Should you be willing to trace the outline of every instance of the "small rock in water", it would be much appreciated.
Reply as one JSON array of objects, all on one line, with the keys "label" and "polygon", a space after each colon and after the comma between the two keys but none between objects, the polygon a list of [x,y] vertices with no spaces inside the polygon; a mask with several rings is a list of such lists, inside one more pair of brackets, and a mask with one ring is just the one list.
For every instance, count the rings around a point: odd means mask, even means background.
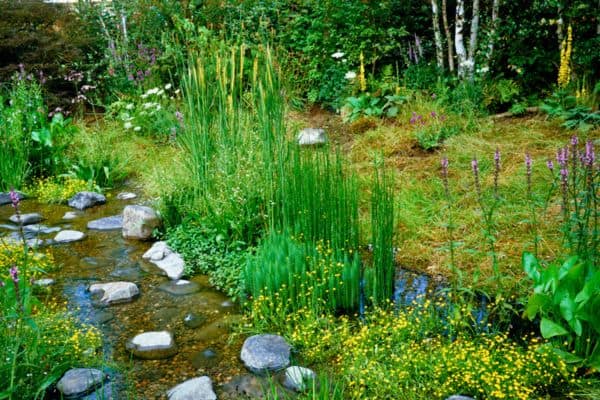
[{"label": "small rock in water", "polygon": [[85,234],[83,232],[72,230],[65,230],[60,232],[54,237],[54,241],[57,243],[67,243],[81,240],[85,238]]},{"label": "small rock in water", "polygon": [[290,362],[290,353],[291,347],[284,338],[278,335],[269,334],[253,335],[246,339],[243,345],[240,356],[246,367],[252,372],[259,375],[263,375],[272,371],[278,371],[287,367]]},{"label": "small rock in water", "polygon": [[128,302],[130,301],[139,294],[139,290],[136,284],[129,282],[124,282],[115,282],[100,284],[92,284],[89,289],[92,294],[101,294],[102,296],[98,303],[104,305],[109,305],[119,303]]},{"label": "small rock in water", "polygon": [[36,234],[47,234],[51,233],[58,232],[62,229],[58,227],[49,227],[44,225],[38,224],[31,224],[33,225],[28,225],[23,227],[24,232],[30,232]]},{"label": "small rock in water", "polygon": [[0,224],[0,229],[12,231],[16,231],[20,228],[16,225],[6,224]]},{"label": "small rock in water", "polygon": [[296,366],[292,366],[287,368],[286,367],[283,383],[284,387],[299,392],[303,391],[310,387],[312,383],[316,378],[315,372],[310,369],[304,367]]},{"label": "small rock in water", "polygon": [[62,218],[64,220],[72,220],[77,218],[81,215],[77,212],[73,211],[67,211]]},{"label": "small rock in water", "polygon": [[113,216],[102,218],[88,222],[87,227],[88,229],[105,231],[110,230],[115,230],[122,229],[123,223],[123,218],[120,214],[116,216]]},{"label": "small rock in water", "polygon": [[195,354],[191,356],[191,362],[194,367],[198,369],[203,368],[214,366],[217,362],[218,358],[216,352],[211,349],[206,349],[202,351]]},{"label": "small rock in water", "polygon": [[170,357],[177,353],[177,349],[171,333],[166,331],[156,331],[152,332],[147,332],[139,334],[127,342],[126,348],[132,352],[136,357],[144,359],[162,359]]},{"label": "small rock in water", "polygon": [[234,305],[233,301],[227,300],[221,303],[221,307],[226,308],[233,307]]},{"label": "small rock in water", "polygon": [[185,315],[184,320],[184,325],[190,328],[194,329],[199,327],[203,325],[207,322],[207,317],[203,315],[194,313],[189,313]]},{"label": "small rock in water", "polygon": [[68,205],[79,210],[83,210],[97,205],[106,204],[106,197],[100,193],[85,191],[76,194],[70,199],[68,201]]},{"label": "small rock in water", "polygon": [[159,289],[164,291],[173,295],[187,295],[195,293],[199,291],[200,287],[197,283],[188,281],[187,280],[179,279],[180,280],[162,283],[159,287]]},{"label": "small rock in water", "polygon": [[453,395],[445,399],[448,400],[475,400],[471,397],[459,395]]},{"label": "small rock in water", "polygon": [[108,382],[102,386],[92,393],[80,399],[82,400],[118,400],[119,397],[112,383]]},{"label": "small rock in water", "polygon": [[[0,192],[0,206],[6,205],[12,203],[12,200],[10,196],[10,193],[6,192]],[[23,193],[19,192],[17,192],[17,196],[19,200],[22,200],[26,198],[26,197]]]},{"label": "small rock in water", "polygon": [[324,145],[327,141],[326,135],[324,129],[318,128],[305,128],[299,132],[297,139],[299,145],[303,146]]},{"label": "small rock in water", "polygon": [[17,214],[13,215],[8,219],[12,222],[16,224],[29,225],[38,223],[42,221],[42,216],[38,213],[28,213],[26,214]]},{"label": "small rock in water", "polygon": [[203,376],[188,380],[170,389],[167,394],[169,400],[216,400],[217,397],[213,390],[211,379],[207,376]]},{"label": "small rock in water", "polygon": [[123,266],[115,268],[110,274],[110,276],[121,279],[126,280],[138,280],[142,274],[140,269],[138,265],[131,265],[129,266]]},{"label": "small rock in water", "polygon": [[33,281],[35,282],[32,283],[37,286],[44,287],[50,286],[55,284],[55,280],[50,278],[44,278]]},{"label": "small rock in water", "polygon": [[104,382],[105,376],[101,370],[86,368],[75,368],[66,372],[56,385],[57,389],[61,392],[62,395],[68,398],[76,398],[91,392]]},{"label": "small rock in water", "polygon": [[137,198],[137,196],[135,193],[129,192],[120,192],[116,197],[117,199],[122,200],[129,200]]},{"label": "small rock in water", "polygon": [[122,234],[124,238],[129,239],[147,240],[151,238],[153,231],[161,225],[161,221],[156,211],[149,207],[138,205],[131,205],[125,207],[123,211],[123,221]]},{"label": "small rock in water", "polygon": [[106,311],[101,311],[94,313],[90,318],[90,322],[98,324],[104,324],[114,319],[114,315],[110,312]]},{"label": "small rock in water", "polygon": [[173,252],[171,248],[165,243],[167,242],[156,242],[142,257],[154,264],[166,274],[171,280],[179,280],[183,274],[185,264],[183,258],[177,253]]},{"label": "small rock in water", "polygon": [[[266,391],[269,390],[270,382],[265,378],[248,374],[233,377],[229,382],[225,383],[222,387],[225,394],[227,394],[228,398],[234,399],[243,398],[262,399],[266,397],[267,395]],[[277,392],[280,398],[287,398],[280,388],[277,386]]]}]

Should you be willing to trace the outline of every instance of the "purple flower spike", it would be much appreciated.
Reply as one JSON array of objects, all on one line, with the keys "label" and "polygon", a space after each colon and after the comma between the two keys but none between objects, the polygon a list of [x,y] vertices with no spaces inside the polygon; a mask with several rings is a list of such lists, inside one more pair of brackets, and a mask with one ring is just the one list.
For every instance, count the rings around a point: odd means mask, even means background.
[{"label": "purple flower spike", "polygon": [[15,188],[11,188],[10,193],[10,197],[12,204],[15,209],[19,207],[18,206],[20,202],[20,197],[18,193],[13,189]]},{"label": "purple flower spike", "polygon": [[554,172],[554,165],[553,161],[549,159],[548,161],[547,159],[547,164],[546,164],[548,168],[551,172]]},{"label": "purple flower spike", "polygon": [[526,153],[525,158],[525,163],[527,170],[530,175],[531,172],[532,160],[530,154],[528,153]]},{"label": "purple flower spike", "polygon": [[479,170],[478,163],[478,161],[475,157],[471,162],[472,170],[474,174],[478,174]]},{"label": "purple flower spike", "polygon": [[593,166],[595,159],[595,151],[593,142],[591,140],[587,140],[586,142],[585,149],[585,153],[584,160],[585,164],[589,167]]},{"label": "purple flower spike", "polygon": [[437,116],[436,112],[435,111],[431,111],[430,115],[432,118],[436,118]]},{"label": "purple flower spike", "polygon": [[442,170],[447,172],[449,163],[447,157],[443,157],[445,158],[442,158],[441,163]]},{"label": "purple flower spike", "polygon": [[571,139],[571,145],[573,146],[577,146],[578,142],[578,138],[575,134]]},{"label": "purple flower spike", "polygon": [[14,283],[18,283],[19,282],[18,273],[18,269],[16,266],[12,266],[14,267],[11,267],[9,272],[10,272],[11,279],[12,279]]}]

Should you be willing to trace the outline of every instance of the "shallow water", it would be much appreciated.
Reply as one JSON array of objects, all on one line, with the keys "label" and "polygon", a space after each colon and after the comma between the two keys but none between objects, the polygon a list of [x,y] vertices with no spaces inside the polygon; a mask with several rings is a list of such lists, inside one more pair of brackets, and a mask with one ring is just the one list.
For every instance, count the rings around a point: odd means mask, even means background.
[{"label": "shallow water", "polygon": [[[50,246],[55,259],[60,267],[46,276],[56,280],[56,284],[50,288],[50,295],[66,302],[68,309],[82,321],[98,327],[104,336],[103,354],[107,360],[112,360],[124,365],[127,377],[113,373],[117,388],[122,387],[125,380],[135,387],[135,398],[144,399],[163,398],[168,389],[192,377],[208,375],[217,383],[242,372],[242,366],[238,358],[240,343],[228,344],[228,324],[237,317],[239,311],[226,296],[210,287],[205,275],[190,279],[200,285],[200,292],[176,297],[157,288],[169,278],[155,274],[156,268],[142,259],[142,255],[152,243],[122,239],[120,230],[101,232],[87,229],[87,221],[119,214],[125,205],[140,203],[139,199],[124,201],[109,196],[107,204],[84,210],[77,219],[70,221],[61,220],[65,212],[75,210],[67,206],[40,204],[33,200],[22,200],[21,209],[22,213],[39,212],[44,218],[42,225],[78,230],[88,235],[83,241]],[[139,333],[154,330],[169,330],[174,335],[179,351],[174,357],[164,360],[140,360],[132,358],[125,349],[125,341]],[[87,289],[91,283],[101,283],[121,280],[135,282],[140,290],[140,296],[130,303],[114,305],[104,308],[94,305]],[[184,317],[192,311],[206,321],[197,328],[190,328],[184,325]],[[10,224],[8,218],[15,212],[11,206],[0,206],[0,224]],[[0,235],[11,235],[11,228],[0,226]],[[53,238],[57,233],[39,234],[40,238]],[[123,393],[114,398],[128,398]],[[209,348],[216,356],[210,352],[202,353]]]}]

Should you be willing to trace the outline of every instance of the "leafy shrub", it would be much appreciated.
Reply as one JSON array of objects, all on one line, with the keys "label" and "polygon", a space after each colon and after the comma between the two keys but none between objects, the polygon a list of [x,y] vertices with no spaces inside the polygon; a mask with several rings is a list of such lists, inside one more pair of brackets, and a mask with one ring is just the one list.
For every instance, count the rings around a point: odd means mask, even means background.
[{"label": "leafy shrub", "polygon": [[433,150],[441,145],[444,140],[459,133],[459,128],[447,121],[447,118],[444,114],[440,115],[434,111],[432,111],[427,115],[423,116],[414,112],[410,120],[410,122],[415,132],[415,135],[418,143],[421,148],[428,151]]},{"label": "leafy shrub", "polygon": [[553,94],[550,98],[546,99],[540,108],[551,117],[563,120],[563,126],[568,129],[577,129],[583,132],[586,132],[600,125],[600,111],[594,111],[589,107],[583,104],[579,104],[578,99],[565,91],[560,91]]},{"label": "leafy shrub", "polygon": [[87,181],[66,176],[60,177],[51,177],[38,180],[25,190],[42,203],[53,204],[60,204],[65,203],[78,192],[89,190],[98,190],[93,180],[91,181]]},{"label": "leafy shrub", "polygon": [[345,108],[350,112],[343,118],[348,122],[352,122],[362,116],[369,117],[384,117],[392,118],[397,116],[399,111],[399,106],[407,101],[407,97],[396,95],[387,95],[382,97],[378,97],[367,94],[362,94],[356,97],[348,97],[345,101]]}]

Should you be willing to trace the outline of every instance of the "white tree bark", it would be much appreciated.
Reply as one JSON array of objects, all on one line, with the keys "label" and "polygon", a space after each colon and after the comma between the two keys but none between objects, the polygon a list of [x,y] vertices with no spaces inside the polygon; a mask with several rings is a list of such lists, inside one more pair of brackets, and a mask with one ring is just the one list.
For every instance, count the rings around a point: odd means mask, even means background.
[{"label": "white tree bark", "polygon": [[437,64],[438,68],[442,69],[444,68],[444,64],[443,60],[444,58],[442,40],[439,23],[439,12],[438,7],[437,0],[431,0],[432,10],[432,20],[433,24],[434,36],[436,50],[436,54]]},{"label": "white tree bark", "polygon": [[492,7],[492,11],[491,24],[489,36],[488,51],[487,53],[485,69],[489,70],[490,65],[493,58],[493,55],[496,37],[496,33],[499,16],[499,9],[501,0],[493,0]]},{"label": "white tree bark", "polygon": [[442,16],[445,33],[447,42],[448,62],[448,67],[451,73],[454,71],[454,45],[449,26],[448,22],[447,13],[447,0],[442,0]]},{"label": "white tree bark", "polygon": [[467,55],[464,43],[464,27],[465,15],[464,8],[464,0],[457,0],[456,3],[455,32],[455,47],[458,65],[458,75],[461,79],[465,78],[468,74]]},{"label": "white tree bark", "polygon": [[468,57],[468,64],[470,69],[469,74],[469,78],[472,80],[475,63],[475,56],[477,49],[478,38],[479,28],[479,0],[473,0],[472,13],[472,17],[470,29],[470,35]]},{"label": "white tree bark", "polygon": [[559,51],[562,50],[562,46],[564,38],[564,32],[563,28],[564,24],[563,15],[563,7],[561,2],[559,0],[558,5],[558,10],[557,29],[558,45]]}]

